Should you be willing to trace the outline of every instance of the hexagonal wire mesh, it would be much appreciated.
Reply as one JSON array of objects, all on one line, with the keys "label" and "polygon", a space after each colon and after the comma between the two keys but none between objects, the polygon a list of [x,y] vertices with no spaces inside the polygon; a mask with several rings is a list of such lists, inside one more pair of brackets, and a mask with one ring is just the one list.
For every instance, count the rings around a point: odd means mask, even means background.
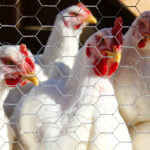
[{"label": "hexagonal wire mesh", "polygon": [[[12,0],[10,1],[0,0],[0,40],[1,48],[0,52],[1,72],[2,76],[1,80],[0,139],[0,149],[5,150],[47,150],[51,149],[58,150],[80,150],[120,150],[124,149],[145,150],[149,150],[150,128],[149,105],[149,75],[149,46],[150,24],[149,18],[150,12],[143,13],[143,6],[149,2],[142,0],[125,1],[123,0],[91,0],[77,0],[73,1],[61,0]],[[109,70],[112,66],[108,67],[106,74],[101,73],[106,60],[99,48],[103,45],[107,45],[104,50],[109,47],[109,53],[114,61],[118,60],[118,53],[111,46],[112,39],[118,41],[120,46],[121,43],[119,36],[121,29],[124,35],[124,41],[122,47],[122,58],[119,67],[115,73],[108,78]],[[114,34],[111,33],[115,18],[121,16],[123,21],[123,26]],[[97,18],[97,22],[92,20],[93,24],[87,24],[87,18],[81,18],[93,15]],[[99,41],[97,45],[93,45],[92,38],[88,38],[96,32]],[[26,80],[38,85],[37,77],[40,82],[39,87],[34,87],[30,83],[26,84]],[[12,45],[18,45],[22,43],[26,44],[27,48],[31,50],[32,54],[26,50],[25,45],[17,46],[9,46]],[[101,58],[97,60],[92,64],[88,64],[91,58]],[[100,29],[109,28],[106,33]],[[119,20],[117,27],[122,24]],[[13,73],[16,75],[12,81]],[[35,69],[32,60],[33,59],[35,63]],[[10,90],[9,86],[15,87]],[[81,48],[80,52],[78,53],[79,48]],[[85,3],[84,7],[81,3]],[[149,10],[149,6],[145,9]],[[142,16],[137,18],[135,16]]]}]

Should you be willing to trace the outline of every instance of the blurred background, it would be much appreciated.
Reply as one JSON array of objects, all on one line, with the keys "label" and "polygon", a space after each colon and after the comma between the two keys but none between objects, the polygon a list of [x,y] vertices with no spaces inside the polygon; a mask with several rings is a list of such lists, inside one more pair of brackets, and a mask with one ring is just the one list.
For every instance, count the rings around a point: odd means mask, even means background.
[{"label": "blurred background", "polygon": [[58,12],[71,5],[78,4],[76,3],[80,2],[84,3],[92,12],[96,17],[98,21],[97,25],[91,26],[86,27],[80,40],[82,45],[89,35],[90,35],[94,32],[104,27],[108,27],[113,26],[114,18],[118,16],[122,16],[124,23],[124,27],[123,32],[125,33],[128,29],[135,17],[140,15],[140,13],[146,10],[150,10],[150,0],[0,0],[0,45],[7,44],[18,44],[23,43],[27,44],[28,48],[35,54],[42,53],[45,45],[53,27],[54,21]]}]

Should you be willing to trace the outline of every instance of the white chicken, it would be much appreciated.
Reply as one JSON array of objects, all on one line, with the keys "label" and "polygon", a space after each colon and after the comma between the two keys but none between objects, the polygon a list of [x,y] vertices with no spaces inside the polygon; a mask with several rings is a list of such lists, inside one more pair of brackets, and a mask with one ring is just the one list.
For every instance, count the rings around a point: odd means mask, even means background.
[{"label": "white chicken", "polygon": [[[79,3],[79,4],[72,6],[69,7],[62,11],[57,15],[53,30],[49,38],[45,49],[43,54],[38,57],[37,55],[37,58],[35,62],[36,64],[36,68],[37,76],[41,82],[48,80],[48,78],[52,78],[56,77],[60,75],[66,75],[69,73],[69,69],[73,69],[72,68],[74,61],[74,59],[78,51],[79,47],[79,39],[84,27],[89,23],[96,23],[97,21],[95,17],[92,14],[89,9],[86,8],[83,4]],[[28,85],[21,87],[14,88],[9,94],[7,98],[5,103],[7,104],[6,111],[8,115],[8,116],[12,113],[14,106],[23,95],[29,92],[33,85],[29,84]],[[58,62],[59,60],[59,63],[55,63]],[[59,72],[58,70],[59,67]]]},{"label": "white chicken", "polygon": [[130,134],[131,134],[134,147],[135,150],[150,150],[150,143],[149,145],[150,137],[150,98],[149,100],[150,88],[150,51],[150,10],[141,14],[141,16],[137,17],[125,35],[124,39],[123,52],[122,56],[121,65],[116,74],[115,79],[116,77],[116,82],[114,83],[115,91],[120,107],[120,112],[124,119],[128,123]]},{"label": "white chicken", "polygon": [[17,46],[4,46],[0,47],[0,149],[3,150],[12,150],[12,143],[10,143],[14,141],[15,134],[9,124],[9,122],[4,112],[3,106],[4,102],[5,99],[8,94],[8,93],[11,88],[11,87],[15,87],[18,84],[22,84],[22,85],[26,84],[27,80],[37,85],[38,85],[38,80],[35,76],[35,67],[33,62],[31,58],[28,57],[28,53],[25,45],[21,44],[23,45]]},{"label": "white chicken", "polygon": [[[74,62],[75,57],[78,53],[80,40],[80,36],[84,28],[90,23],[96,24],[97,22],[96,18],[92,15],[91,11],[87,8],[81,3],[79,3],[66,9],[65,9],[58,14],[54,25],[54,28],[49,38],[45,49],[43,54],[40,58],[40,60],[42,64],[48,66],[46,65],[54,64],[54,66],[50,69],[45,69],[46,73],[46,75],[50,77],[51,78],[56,78],[60,73],[63,75],[68,75],[68,68],[72,69]],[[65,64],[65,66],[62,65]]]},{"label": "white chicken", "polygon": [[56,150],[60,149],[65,150],[71,149],[72,150],[78,149],[87,150],[93,150],[97,148],[104,150],[111,150],[115,148],[121,150],[131,150],[132,146],[130,142],[130,137],[126,126],[117,109],[118,106],[114,94],[113,88],[110,81],[104,76],[110,76],[114,73],[118,66],[120,61],[121,55],[122,31],[121,32],[122,22],[121,18],[117,18],[113,28],[104,29],[94,34],[88,39],[83,47],[78,54],[73,68],[69,76],[61,79],[52,79],[46,82],[43,86],[41,85],[32,89],[29,94],[24,96],[19,102],[11,118],[11,121],[16,132],[19,140],[23,146],[24,149],[33,150],[39,149],[42,150],[47,150],[52,149]]}]

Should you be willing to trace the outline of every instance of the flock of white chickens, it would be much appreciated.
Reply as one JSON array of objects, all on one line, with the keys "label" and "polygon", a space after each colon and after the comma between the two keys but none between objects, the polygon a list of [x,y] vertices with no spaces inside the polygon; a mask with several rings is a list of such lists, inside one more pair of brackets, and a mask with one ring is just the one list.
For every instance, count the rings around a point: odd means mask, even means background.
[{"label": "flock of white chickens", "polygon": [[[113,27],[101,29],[89,37],[79,52],[79,42],[83,29],[90,23],[96,24],[97,20],[92,14],[92,12],[80,3],[65,9],[58,14],[51,34],[49,38],[43,54],[34,57],[24,44],[15,46],[11,45],[5,45],[0,48],[0,95],[1,99],[0,108],[0,149],[3,150],[150,150],[150,102],[149,98],[150,88],[150,67],[149,63],[150,49],[150,12],[145,12],[135,19],[131,26],[125,35],[122,34],[123,22],[121,17],[115,18]],[[5,103],[13,104],[10,107],[4,108]],[[32,86],[34,84],[39,86]]]}]

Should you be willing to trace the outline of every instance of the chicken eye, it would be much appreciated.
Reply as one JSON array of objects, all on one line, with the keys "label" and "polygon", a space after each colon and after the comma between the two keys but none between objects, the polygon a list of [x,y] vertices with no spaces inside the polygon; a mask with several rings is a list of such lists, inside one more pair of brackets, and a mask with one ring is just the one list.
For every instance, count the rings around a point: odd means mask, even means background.
[{"label": "chicken eye", "polygon": [[105,43],[105,39],[103,38],[101,38],[101,43],[104,44]]},{"label": "chicken eye", "polygon": [[140,29],[144,29],[145,27],[145,25],[143,21],[139,21],[139,27]]},{"label": "chicken eye", "polygon": [[16,63],[11,60],[7,60],[7,65],[16,65],[14,64]]},{"label": "chicken eye", "polygon": [[15,65],[17,64],[13,61],[9,59],[2,59],[2,62],[6,65]]},{"label": "chicken eye", "polygon": [[74,12],[70,12],[70,15],[76,17],[78,16],[78,13]]}]

